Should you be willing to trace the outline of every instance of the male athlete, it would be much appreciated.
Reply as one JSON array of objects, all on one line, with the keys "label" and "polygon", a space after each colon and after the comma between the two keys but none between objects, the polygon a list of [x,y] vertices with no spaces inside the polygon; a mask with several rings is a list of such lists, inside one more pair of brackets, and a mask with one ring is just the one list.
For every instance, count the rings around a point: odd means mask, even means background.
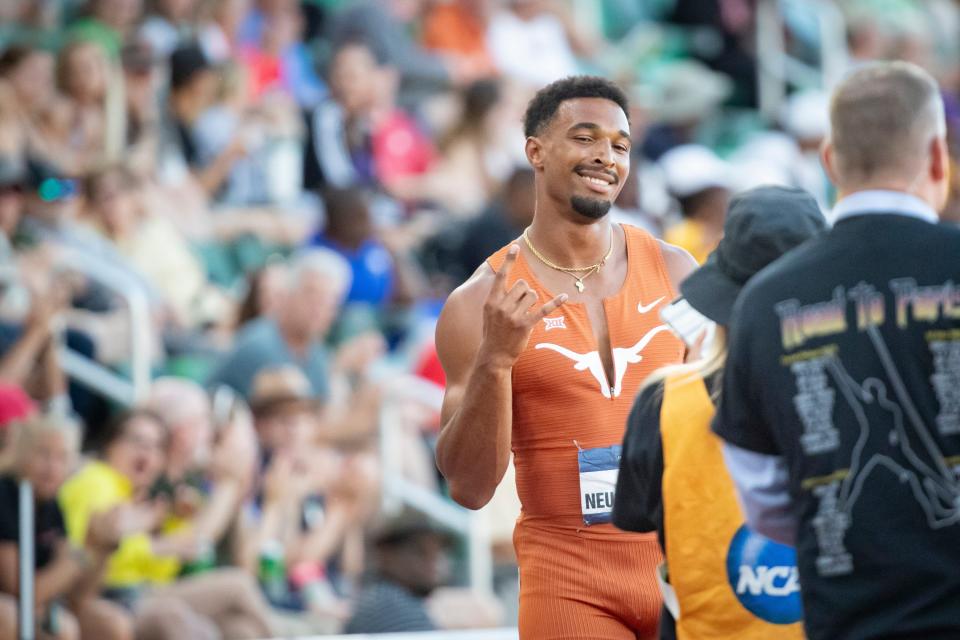
[{"label": "male athlete", "polygon": [[654,571],[661,558],[655,536],[623,533],[609,524],[620,446],[633,398],[643,379],[654,369],[683,360],[684,347],[659,320],[658,310],[676,295],[676,285],[696,266],[689,255],[633,227],[614,224],[606,216],[629,174],[630,140],[627,99],[618,87],[599,77],[574,77],[555,82],[536,93],[525,114],[526,155],[535,172],[536,208],[533,222],[522,237],[491,256],[470,279],[450,295],[437,325],[437,349],[448,378],[436,459],[456,502],[476,510],[489,501],[503,476],[513,449],[518,494],[523,507],[514,537],[520,572],[520,636],[525,640],[654,638],[661,604]]}]

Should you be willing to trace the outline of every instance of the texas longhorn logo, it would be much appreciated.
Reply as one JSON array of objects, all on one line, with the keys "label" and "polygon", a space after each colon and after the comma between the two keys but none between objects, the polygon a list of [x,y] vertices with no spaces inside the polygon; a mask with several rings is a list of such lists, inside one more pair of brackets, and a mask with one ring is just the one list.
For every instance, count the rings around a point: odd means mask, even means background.
[{"label": "texas longhorn logo", "polygon": [[548,349],[556,352],[573,361],[575,370],[580,371],[588,370],[599,384],[602,395],[606,398],[617,398],[621,394],[623,378],[629,365],[641,362],[642,358],[641,352],[657,333],[668,330],[667,326],[661,325],[648,331],[636,344],[628,348],[613,348],[612,352],[614,364],[614,385],[612,389],[608,386],[602,361],[598,351],[592,351],[582,354],[552,343],[539,343],[535,345],[535,349]]}]

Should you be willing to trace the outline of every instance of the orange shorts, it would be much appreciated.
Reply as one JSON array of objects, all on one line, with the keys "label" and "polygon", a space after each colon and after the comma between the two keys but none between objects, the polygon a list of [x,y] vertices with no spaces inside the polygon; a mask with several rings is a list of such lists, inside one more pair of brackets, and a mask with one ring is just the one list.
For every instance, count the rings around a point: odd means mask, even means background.
[{"label": "orange shorts", "polygon": [[531,523],[520,519],[513,534],[520,572],[519,634],[521,640],[653,640],[657,638],[662,599],[656,579],[656,567],[662,560],[662,553],[654,535],[640,539],[634,535],[604,534],[562,529]]}]

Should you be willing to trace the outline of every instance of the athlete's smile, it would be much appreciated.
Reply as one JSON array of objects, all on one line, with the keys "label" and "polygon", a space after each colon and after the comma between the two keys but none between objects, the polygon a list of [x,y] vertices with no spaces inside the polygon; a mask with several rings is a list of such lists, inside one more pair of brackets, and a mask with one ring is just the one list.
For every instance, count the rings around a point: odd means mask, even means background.
[{"label": "athlete's smile", "polygon": [[618,181],[617,175],[611,171],[599,170],[592,170],[581,167],[578,167],[575,172],[589,189],[595,192],[603,194],[607,194],[613,191]]}]

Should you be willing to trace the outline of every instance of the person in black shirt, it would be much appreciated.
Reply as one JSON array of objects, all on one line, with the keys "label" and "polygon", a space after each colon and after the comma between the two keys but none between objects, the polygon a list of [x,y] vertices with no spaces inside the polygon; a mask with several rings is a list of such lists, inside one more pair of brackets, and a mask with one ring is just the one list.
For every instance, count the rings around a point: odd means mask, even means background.
[{"label": "person in black shirt", "polygon": [[839,193],[834,229],[790,254],[748,283],[734,309],[723,390],[713,429],[725,442],[724,455],[751,527],[771,538],[796,545],[807,637],[814,640],[906,639],[942,640],[960,638],[960,484],[957,473],[960,438],[960,230],[938,223],[936,212],[944,206],[949,186],[943,105],[936,82],[922,69],[897,61],[860,68],[839,85],[831,102],[831,135],[823,150],[823,162]]},{"label": "person in black shirt", "polygon": [[535,205],[534,172],[525,166],[516,169],[507,180],[499,198],[478,216],[466,223],[456,252],[455,263],[459,268],[460,282],[464,281],[483,264],[487,257],[503,246],[519,236],[532,221]]},{"label": "person in black shirt", "polygon": [[74,639],[81,631],[84,637],[123,640],[132,638],[132,622],[126,613],[95,596],[107,558],[120,540],[123,515],[115,509],[91,519],[85,547],[72,549],[67,541],[63,515],[55,498],[74,463],[79,445],[79,426],[56,417],[38,417],[14,426],[16,458],[12,474],[0,476],[0,638],[14,638],[18,587],[19,481],[24,478],[32,484],[35,498],[35,593],[39,631],[42,638]]},{"label": "person in black shirt", "polygon": [[364,633],[428,631],[438,629],[427,610],[426,599],[445,579],[445,556],[449,541],[448,535],[425,517],[408,510],[382,523],[374,534],[375,560],[376,566],[375,573],[359,593],[351,619],[346,623],[345,634]]}]

